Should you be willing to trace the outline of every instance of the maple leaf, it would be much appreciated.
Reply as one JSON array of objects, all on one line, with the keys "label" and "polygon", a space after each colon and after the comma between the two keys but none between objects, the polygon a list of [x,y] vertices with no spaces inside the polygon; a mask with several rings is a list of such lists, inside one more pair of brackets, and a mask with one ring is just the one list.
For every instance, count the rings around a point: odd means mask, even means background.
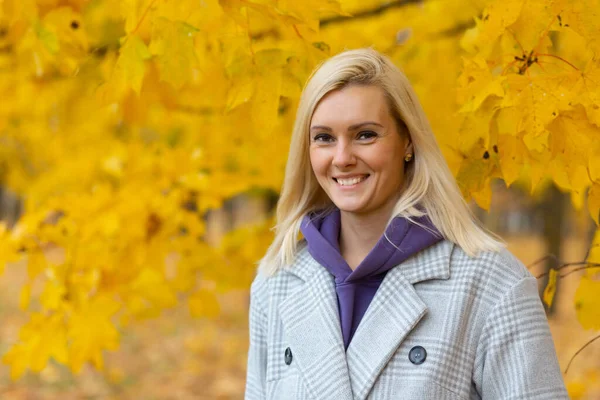
[{"label": "maple leaf", "polygon": [[484,59],[480,57],[476,57],[472,59],[464,59],[464,65],[462,73],[459,79],[458,102],[463,105],[459,111],[463,113],[468,113],[476,111],[489,96],[503,97],[504,93],[503,82],[506,77],[494,77]]},{"label": "maple leaf", "polygon": [[581,279],[575,294],[575,305],[577,318],[579,322],[584,329],[591,329],[600,330],[600,296],[598,296],[600,289],[600,280],[594,279],[585,275]]},{"label": "maple leaf", "polygon": [[476,25],[474,29],[476,32],[469,33],[472,38],[469,45],[478,51],[485,57],[489,56],[497,39],[502,35],[507,28],[516,21],[522,9],[524,1],[519,0],[509,0],[505,1],[493,1],[485,7],[482,16],[475,19]]},{"label": "maple leaf", "polygon": [[556,0],[550,3],[554,14],[560,17],[559,23],[561,27],[567,27],[579,33],[585,40],[587,44],[596,54],[600,54],[600,25],[597,24],[600,19],[600,1],[596,0],[581,0],[574,2],[566,0]]},{"label": "maple leaf", "polygon": [[498,157],[503,179],[506,185],[510,186],[521,174],[528,158],[528,153],[522,137],[510,135],[499,135],[498,140],[498,145],[499,155]]},{"label": "maple leaf", "polygon": [[[122,78],[139,96],[146,69],[145,61],[151,58],[151,54],[146,45],[136,34],[128,37],[120,52],[116,67],[118,73],[122,74]],[[117,76],[115,79],[119,79]]]},{"label": "maple leaf", "polygon": [[161,79],[171,84],[176,88],[179,88],[190,79],[193,70],[197,64],[194,46],[194,36],[198,29],[184,22],[178,21],[171,21],[162,17],[156,19],[153,26],[152,37],[149,48],[150,53],[157,56],[157,62],[159,69]]},{"label": "maple leaf", "polygon": [[19,333],[19,340],[3,357],[3,362],[11,366],[11,379],[17,379],[23,375],[29,367],[35,372],[40,372],[46,365],[51,357],[61,363],[68,363],[66,331],[64,324],[64,320],[65,316],[61,313],[46,315],[39,313],[32,313],[30,319],[21,329]]},{"label": "maple leaf", "polygon": [[95,367],[99,369],[103,369],[103,361],[102,350],[117,350],[119,341],[119,334],[110,318],[121,308],[121,304],[106,294],[100,294],[81,304],[79,308],[73,310],[68,322],[67,336],[70,342],[68,363],[74,372],[79,372],[85,362],[91,361]]},{"label": "maple leaf", "polygon": [[587,117],[591,122],[597,126],[600,126],[600,55],[593,58],[589,59],[584,69],[579,75],[579,79],[572,85],[573,103],[577,103],[582,104],[585,108]]}]

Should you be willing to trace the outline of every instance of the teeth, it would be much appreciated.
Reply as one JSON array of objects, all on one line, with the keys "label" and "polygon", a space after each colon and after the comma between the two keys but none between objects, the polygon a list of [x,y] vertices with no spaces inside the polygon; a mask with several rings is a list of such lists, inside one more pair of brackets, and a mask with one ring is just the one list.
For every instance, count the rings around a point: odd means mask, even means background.
[{"label": "teeth", "polygon": [[363,177],[359,177],[348,179],[339,179],[338,177],[337,181],[340,185],[344,186],[348,186],[356,184],[360,182],[361,182],[367,178],[367,176],[361,176]]}]

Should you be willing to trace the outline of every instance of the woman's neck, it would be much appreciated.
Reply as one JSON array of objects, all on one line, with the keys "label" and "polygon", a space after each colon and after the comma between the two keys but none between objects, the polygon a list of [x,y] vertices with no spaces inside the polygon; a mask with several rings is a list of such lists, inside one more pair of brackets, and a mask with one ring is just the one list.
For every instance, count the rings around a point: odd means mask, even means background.
[{"label": "woman's neck", "polygon": [[386,228],[391,212],[380,212],[375,214],[361,215],[341,211],[341,224],[339,242],[341,254],[353,271],[366,257],[376,244],[383,234]]}]

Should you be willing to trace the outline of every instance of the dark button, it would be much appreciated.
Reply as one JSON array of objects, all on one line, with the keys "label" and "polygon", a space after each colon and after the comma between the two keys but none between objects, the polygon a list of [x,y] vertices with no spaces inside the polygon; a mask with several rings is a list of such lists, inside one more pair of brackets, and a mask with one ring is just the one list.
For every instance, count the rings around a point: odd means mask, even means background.
[{"label": "dark button", "polygon": [[285,361],[286,365],[290,365],[292,361],[292,352],[290,348],[288,346],[285,351]]},{"label": "dark button", "polygon": [[422,364],[425,360],[427,356],[426,350],[421,346],[415,346],[410,350],[409,355],[409,359],[412,363],[417,365]]}]

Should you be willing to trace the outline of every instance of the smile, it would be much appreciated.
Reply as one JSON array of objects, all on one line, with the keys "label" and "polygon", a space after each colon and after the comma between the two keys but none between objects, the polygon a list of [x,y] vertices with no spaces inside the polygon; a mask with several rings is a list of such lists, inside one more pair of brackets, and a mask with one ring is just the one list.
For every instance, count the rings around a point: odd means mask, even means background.
[{"label": "smile", "polygon": [[364,181],[365,180],[369,177],[368,173],[367,175],[359,176],[356,177],[343,179],[339,178],[333,178],[339,185],[344,186],[352,186]]}]

